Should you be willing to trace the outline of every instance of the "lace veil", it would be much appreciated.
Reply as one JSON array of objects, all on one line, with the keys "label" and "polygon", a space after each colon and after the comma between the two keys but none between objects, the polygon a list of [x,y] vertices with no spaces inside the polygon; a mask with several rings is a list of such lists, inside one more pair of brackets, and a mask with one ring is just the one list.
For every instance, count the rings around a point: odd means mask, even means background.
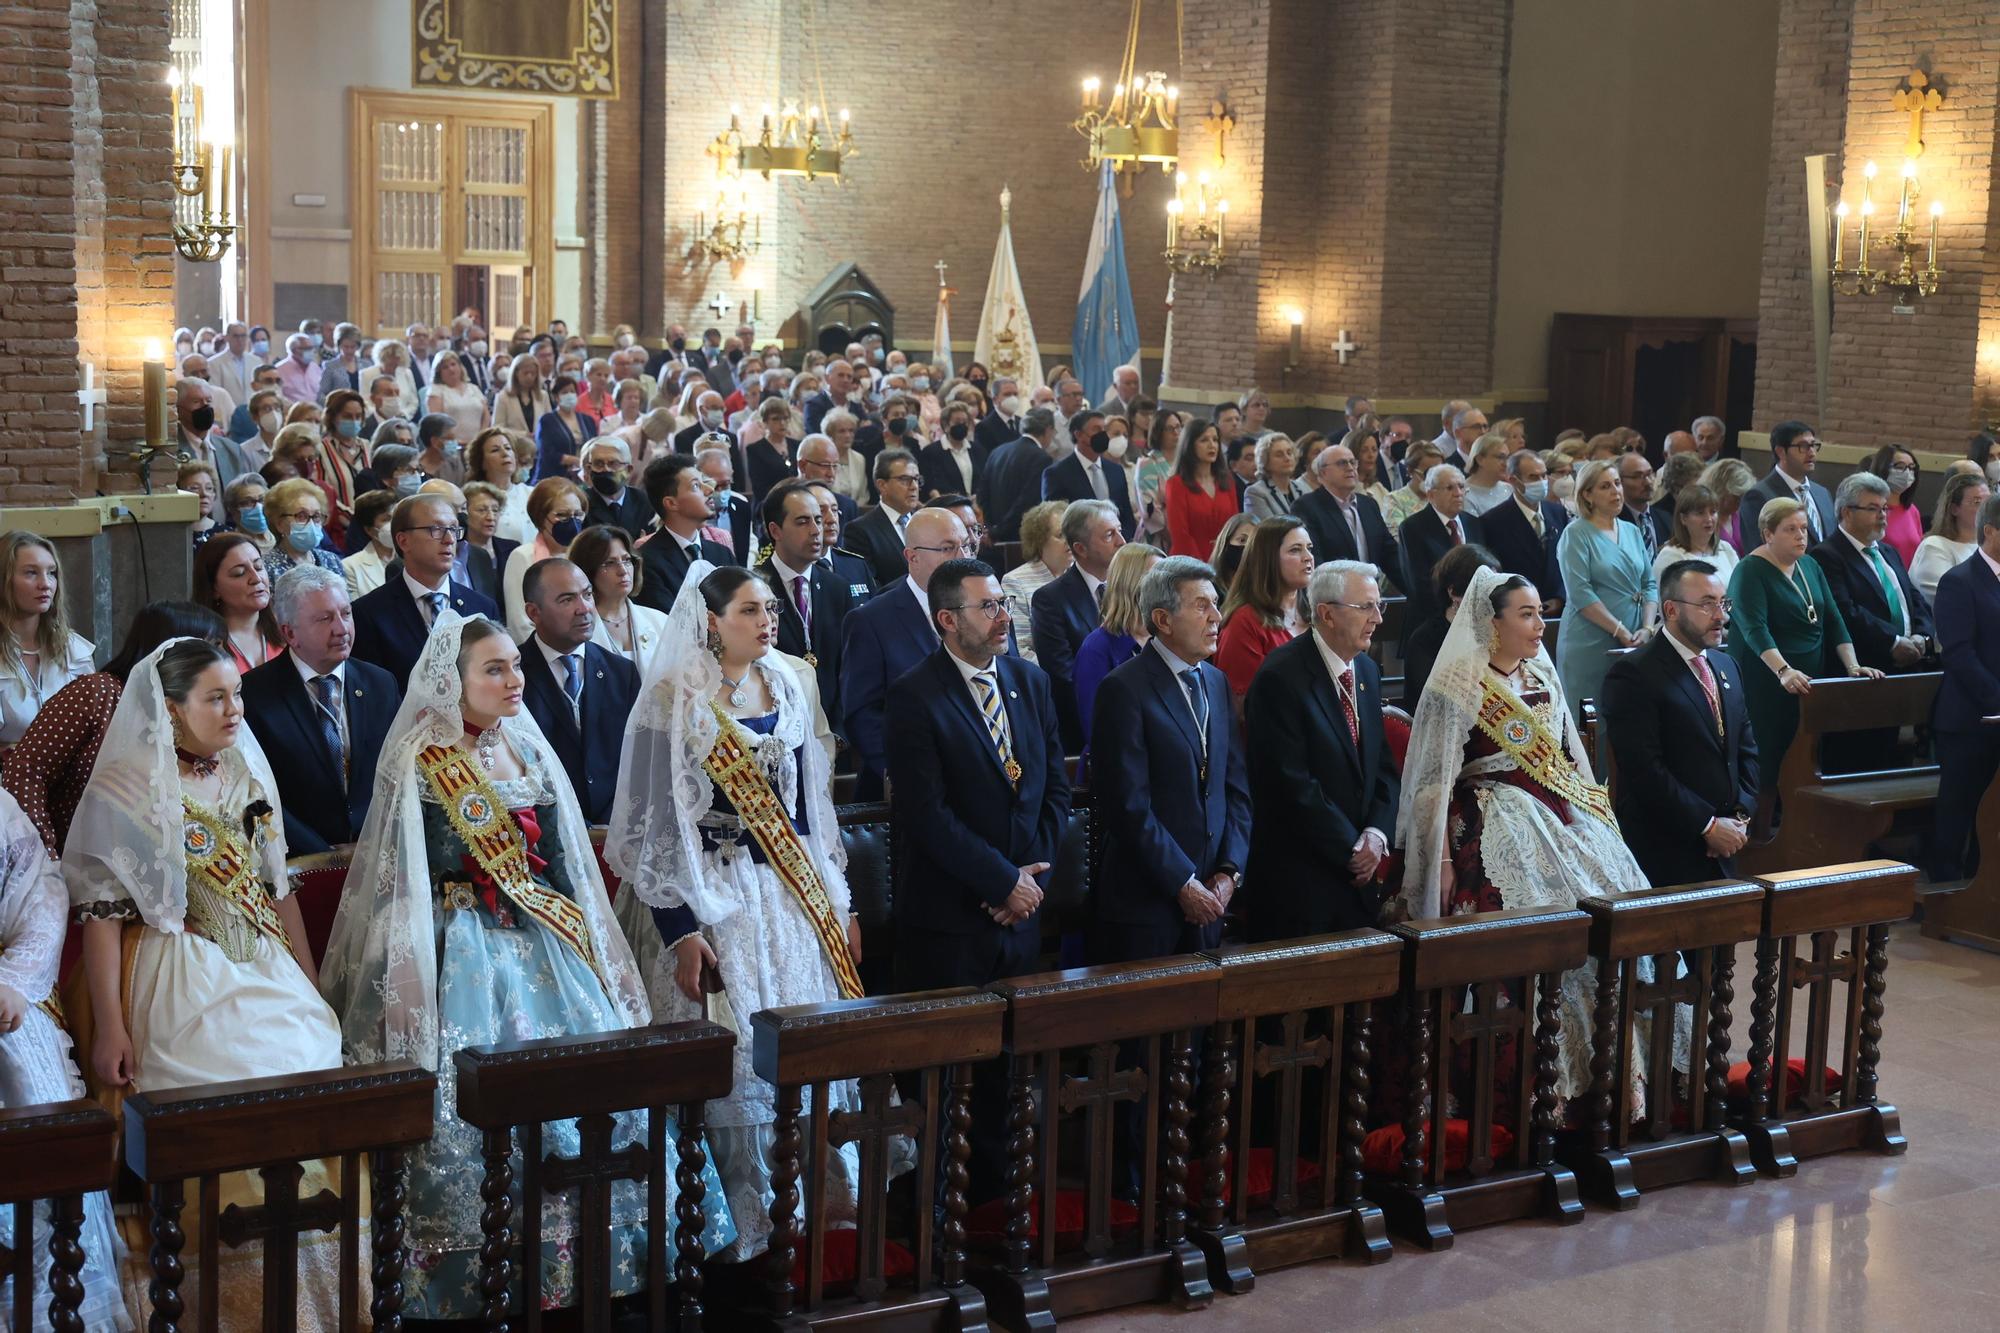
[{"label": "lace veil", "polygon": [[[417,754],[432,745],[449,745],[463,734],[462,683],[457,664],[467,619],[447,610],[433,628],[384,744],[368,814],[354,853],[321,972],[321,991],[341,1019],[348,1058],[362,1061],[404,1057],[436,1070],[441,1056],[433,896],[422,810],[424,779],[417,767]],[[525,766],[554,788],[560,844],[607,991],[629,1026],[643,1026],[651,1017],[643,981],[611,910],[581,811],[561,762],[526,709],[500,723],[505,736]]]},{"label": "lace veil", "polygon": [[[185,827],[172,721],[160,682],[159,663],[163,654],[185,638],[166,641],[133,669],[106,730],[97,760],[73,818],[63,860],[64,877],[73,904],[130,900],[147,926],[169,935],[182,932],[187,905]],[[226,791],[248,782],[245,804],[263,801],[272,811],[253,847],[257,873],[276,899],[289,893],[278,789],[263,751],[247,723],[240,726],[235,744],[220,754]]]},{"label": "lace veil", "polygon": [[[706,647],[706,606],[699,585],[716,567],[700,559],[692,563],[671,611],[661,644],[628,722],[605,850],[606,863],[644,903],[662,907],[689,905],[702,925],[713,925],[735,914],[740,900],[704,872],[697,822],[712,806],[716,792],[703,767],[721,729],[710,702],[721,683],[720,665]],[[778,707],[778,721],[770,738],[759,743],[767,777],[788,813],[805,815],[809,833],[803,838],[836,912],[846,915],[849,899],[826,754],[813,733],[813,720],[793,671],[774,650],[759,661]],[[803,746],[805,812],[793,810],[800,777],[795,755]]]},{"label": "lace veil", "polygon": [[[1404,849],[1404,881],[1399,897],[1413,919],[1442,916],[1441,867],[1449,855],[1446,834],[1447,810],[1464,762],[1465,744],[1476,728],[1483,681],[1495,641],[1491,594],[1509,575],[1482,568],[1476,571],[1444,640],[1417,707],[1402,775],[1396,842]],[[1543,647],[1523,665],[1547,690],[1562,721],[1564,745],[1585,780],[1593,780],[1590,764],[1565,701],[1555,666]]]}]

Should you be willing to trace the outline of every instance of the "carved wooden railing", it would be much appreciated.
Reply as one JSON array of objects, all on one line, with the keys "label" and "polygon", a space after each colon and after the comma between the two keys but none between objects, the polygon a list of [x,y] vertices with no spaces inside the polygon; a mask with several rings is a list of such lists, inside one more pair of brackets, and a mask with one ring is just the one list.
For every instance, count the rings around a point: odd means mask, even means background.
[{"label": "carved wooden railing", "polygon": [[[405,1182],[403,1150],[431,1138],[436,1076],[408,1062],[397,1062],[129,1095],[123,1104],[126,1163],[149,1189],[151,1201],[150,1333],[173,1333],[186,1314],[183,1212],[188,1181],[197,1181],[198,1266],[194,1326],[209,1333],[218,1328],[221,1247],[261,1243],[263,1333],[287,1333],[298,1325],[300,1235],[306,1231],[338,1231],[338,1306],[344,1326],[354,1327],[359,1313],[360,1158],[368,1155],[372,1196],[371,1320],[377,1329],[401,1328]],[[220,1204],[220,1177],[255,1170],[263,1180],[263,1202],[251,1208]],[[340,1192],[298,1197],[304,1163],[338,1158]]]},{"label": "carved wooden railing", "polygon": [[[542,1327],[542,1214],[546,1193],[575,1190],[575,1316],[584,1330],[611,1327],[613,1191],[618,1182],[644,1183],[647,1201],[647,1321],[654,1333],[671,1326],[688,1333],[703,1326],[704,1105],[730,1093],[735,1035],[711,1022],[690,1022],[585,1036],[468,1047],[455,1053],[458,1115],[482,1132],[484,1160],[481,1274],[485,1326],[497,1333],[519,1327],[535,1333]],[[575,1157],[543,1152],[545,1123],[576,1119],[580,1149]],[[646,1142],[614,1149],[615,1115],[635,1111],[648,1112]],[[673,1177],[678,1196],[668,1225],[668,1111],[678,1118]],[[519,1229],[512,1159],[517,1135],[522,1161],[518,1185]],[[675,1254],[670,1266],[666,1252],[670,1234]],[[518,1321],[511,1294],[520,1290]]]},{"label": "carved wooden railing", "polygon": [[[60,1333],[83,1333],[85,1326],[79,1313],[85,1294],[81,1273],[87,1257],[82,1242],[85,1195],[108,1188],[116,1173],[116,1124],[111,1115],[93,1100],[75,1101],[0,1109],[0,1206],[12,1209],[12,1246],[0,1245],[0,1279],[11,1278],[13,1305],[10,1333],[28,1333],[35,1328],[41,1289],[36,1276],[45,1268],[48,1326]],[[49,1235],[46,1251],[34,1244],[36,1204],[48,1204]],[[116,1272],[112,1255],[98,1255],[105,1272]]]}]

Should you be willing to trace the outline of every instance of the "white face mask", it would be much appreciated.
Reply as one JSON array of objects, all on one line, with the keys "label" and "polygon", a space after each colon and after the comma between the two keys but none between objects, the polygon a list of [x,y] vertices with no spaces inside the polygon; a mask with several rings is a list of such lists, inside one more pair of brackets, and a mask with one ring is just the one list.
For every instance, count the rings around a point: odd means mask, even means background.
[{"label": "white face mask", "polygon": [[1567,501],[1573,498],[1574,494],[1575,479],[1573,475],[1564,475],[1554,479],[1550,484],[1550,491],[1559,500]]},{"label": "white face mask", "polygon": [[1996,458],[1985,465],[1985,475],[1990,484],[2000,485],[2000,458]]},{"label": "white face mask", "polygon": [[1126,454],[1128,447],[1128,440],[1125,436],[1111,437],[1103,446],[1101,451],[1103,456],[1115,460],[1122,459]]},{"label": "white face mask", "polygon": [[1017,416],[1021,409],[1021,401],[1018,395],[1010,395],[1000,401],[999,406],[1002,416]]},{"label": "white face mask", "polygon": [[275,436],[283,425],[282,415],[276,411],[267,411],[259,416],[259,426],[266,435]]}]

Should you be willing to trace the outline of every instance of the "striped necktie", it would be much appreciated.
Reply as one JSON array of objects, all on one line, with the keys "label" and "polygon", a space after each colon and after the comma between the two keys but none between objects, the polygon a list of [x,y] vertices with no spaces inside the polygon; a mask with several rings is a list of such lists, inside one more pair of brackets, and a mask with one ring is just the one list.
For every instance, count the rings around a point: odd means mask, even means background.
[{"label": "striped necktie", "polygon": [[[1001,709],[997,683],[991,670],[973,674],[972,680],[979,692],[982,717],[1004,768],[1014,764],[1014,760]],[[1010,768],[1009,775],[1012,780],[1014,770]]]}]

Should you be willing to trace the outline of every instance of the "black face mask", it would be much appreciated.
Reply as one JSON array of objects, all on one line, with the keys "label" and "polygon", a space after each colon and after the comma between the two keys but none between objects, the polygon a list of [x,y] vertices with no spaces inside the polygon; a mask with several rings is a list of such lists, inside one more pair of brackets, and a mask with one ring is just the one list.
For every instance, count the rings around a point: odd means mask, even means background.
[{"label": "black face mask", "polygon": [[208,432],[214,427],[216,416],[213,406],[205,405],[194,409],[190,414],[190,424],[195,432],[204,434]]},{"label": "black face mask", "polygon": [[727,354],[727,359],[732,366],[737,365],[741,361],[743,354],[740,349],[731,349]]},{"label": "black face mask", "polygon": [[674,352],[679,353],[684,351],[686,344],[684,338],[676,338],[671,341],[670,346]]},{"label": "black face mask", "polygon": [[889,434],[900,437],[906,433],[908,426],[908,419],[900,417],[885,422],[885,427]]},{"label": "black face mask", "polygon": [[623,483],[618,473],[614,472],[594,472],[590,474],[591,484],[596,491],[607,498],[615,497],[623,487]]},{"label": "black face mask", "polygon": [[988,380],[982,377],[974,377],[969,379],[969,383],[980,390],[982,393],[986,391]]},{"label": "black face mask", "polygon": [[951,425],[947,431],[949,438],[956,442],[963,442],[970,433],[970,429],[966,422],[960,421]]}]

